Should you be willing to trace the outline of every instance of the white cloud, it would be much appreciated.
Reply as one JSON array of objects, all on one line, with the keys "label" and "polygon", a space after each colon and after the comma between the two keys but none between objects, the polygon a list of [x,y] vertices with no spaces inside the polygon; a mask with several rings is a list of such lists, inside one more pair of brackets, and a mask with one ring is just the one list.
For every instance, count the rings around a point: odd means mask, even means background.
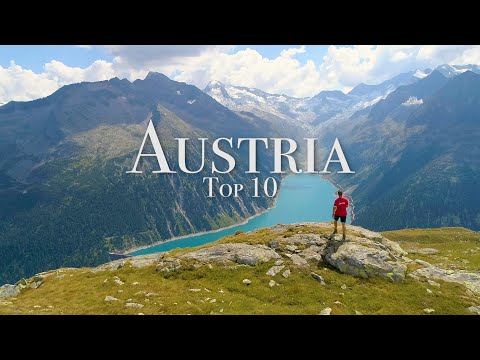
[{"label": "white cloud", "polygon": [[231,84],[258,88],[269,92],[278,93],[301,97],[314,95],[322,90],[338,89],[348,91],[359,83],[375,84],[390,78],[400,73],[420,69],[433,68],[443,63],[456,64],[480,64],[480,46],[441,45],[413,46],[406,45],[384,46],[330,46],[322,59],[312,59],[302,63],[296,56],[302,53],[308,57],[308,50],[305,46],[286,48],[275,59],[267,58],[254,49],[235,51],[233,46],[174,45],[152,46],[105,45],[100,47],[113,56],[113,61],[97,60],[87,68],[70,67],[58,61],[52,61],[44,65],[43,73],[36,73],[12,63],[7,69],[0,66],[0,103],[12,100],[28,100],[48,95],[61,86],[74,82],[104,80],[115,76],[132,80],[145,77],[148,71],[159,71],[175,80],[190,83],[202,88],[212,79]]},{"label": "white cloud", "polygon": [[0,67],[0,103],[5,103],[12,100],[19,101],[26,101],[48,96],[63,85],[85,81],[96,81],[109,79],[115,76],[112,64],[99,59],[86,68],[70,67],[58,61],[54,60],[44,65],[43,73],[36,73],[30,70],[24,68],[11,61],[10,66],[6,68]]},{"label": "white cloud", "polygon": [[412,96],[408,98],[408,100],[401,104],[404,106],[414,106],[423,104],[423,99],[417,99],[416,97]]},{"label": "white cloud", "polygon": [[10,65],[7,69],[0,66],[0,103],[4,103],[12,100],[25,101],[35,99],[50,94],[58,88],[58,84],[54,80],[50,79],[44,74],[37,74],[30,70],[24,69],[11,61]]}]

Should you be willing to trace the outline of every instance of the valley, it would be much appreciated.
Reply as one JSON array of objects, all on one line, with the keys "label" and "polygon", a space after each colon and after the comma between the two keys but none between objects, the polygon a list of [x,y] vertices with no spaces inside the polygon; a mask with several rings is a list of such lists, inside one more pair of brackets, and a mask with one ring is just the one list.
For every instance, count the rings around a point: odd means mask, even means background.
[{"label": "valley", "polygon": [[[44,98],[27,102],[9,102],[0,108],[0,283],[14,282],[39,272],[64,267],[96,266],[107,261],[109,252],[147,246],[176,237],[229,227],[271,208],[275,197],[256,196],[252,173],[257,176],[260,189],[270,176],[281,187],[282,176],[301,170],[321,172],[332,182],[340,185],[355,202],[355,224],[379,231],[413,228],[459,226],[480,230],[479,196],[475,191],[480,175],[479,155],[480,73],[478,66],[441,65],[435,69],[413,71],[398,75],[379,84],[359,84],[347,93],[329,90],[301,99],[213,81],[203,91],[194,86],[174,81],[161,74],[152,72],[143,80],[130,81],[116,78],[106,81],[68,85]],[[152,124],[164,152],[164,159],[172,173],[158,174],[159,164],[156,157],[141,158],[134,174],[127,174],[141,152],[155,153],[154,144],[149,140],[142,146],[148,124]],[[237,197],[208,196],[208,187],[201,181],[212,174],[214,159],[220,183],[245,185]],[[257,141],[245,141],[238,147],[238,138],[253,139],[285,138],[294,142],[284,141],[265,149],[260,141],[253,157],[252,148]],[[177,138],[188,139],[188,157],[179,156]],[[331,151],[336,139],[342,144],[336,151]],[[225,137],[216,151],[213,142]],[[313,147],[304,138],[317,139]],[[204,145],[192,139],[209,139]],[[289,211],[296,212],[294,201]]]}]

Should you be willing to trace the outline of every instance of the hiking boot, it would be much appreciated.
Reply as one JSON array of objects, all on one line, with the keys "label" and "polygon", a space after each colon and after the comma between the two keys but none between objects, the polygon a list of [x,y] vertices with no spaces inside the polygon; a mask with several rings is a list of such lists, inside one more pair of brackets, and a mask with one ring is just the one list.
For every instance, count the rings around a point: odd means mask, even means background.
[{"label": "hiking boot", "polygon": [[333,235],[337,234],[337,230],[334,230],[332,234]]},{"label": "hiking boot", "polygon": [[344,234],[342,237],[343,242],[344,241],[346,240],[346,236]]}]

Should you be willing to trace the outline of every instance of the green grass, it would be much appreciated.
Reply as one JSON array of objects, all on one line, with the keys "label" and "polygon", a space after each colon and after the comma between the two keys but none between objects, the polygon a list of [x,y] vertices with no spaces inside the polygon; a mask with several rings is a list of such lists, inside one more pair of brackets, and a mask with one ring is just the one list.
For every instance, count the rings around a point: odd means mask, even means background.
[{"label": "green grass", "polygon": [[457,228],[446,227],[434,229],[410,229],[382,232],[384,236],[399,243],[403,249],[407,251],[413,248],[433,248],[439,250],[438,254],[429,255],[421,254],[410,254],[411,259],[420,259],[446,268],[478,271],[480,268],[480,233],[463,228]]},{"label": "green grass", "polygon": [[[357,311],[363,314],[425,314],[423,308],[434,308],[434,314],[469,314],[467,307],[480,304],[480,298],[467,295],[462,285],[441,282],[441,288],[433,287],[425,282],[420,282],[408,277],[404,283],[393,283],[378,279],[361,279],[343,274],[322,263],[312,264],[308,271],[288,266],[292,274],[286,279],[279,274],[273,278],[279,285],[270,288],[268,284],[272,277],[264,274],[273,265],[273,261],[253,267],[245,266],[227,266],[216,264],[204,264],[200,266],[192,261],[183,261],[183,266],[177,271],[168,273],[160,272],[153,266],[139,269],[128,265],[114,271],[91,272],[89,268],[53,270],[39,289],[28,288],[15,298],[0,300],[0,314],[222,314],[317,314],[326,307],[332,308],[332,314],[353,314]],[[439,248],[439,244],[456,249],[456,243],[476,244],[479,235],[462,229],[434,229],[430,230],[408,230],[385,233],[393,240],[401,240],[405,246],[411,244]],[[262,229],[255,232],[238,234],[223,238],[220,242],[266,243],[280,234],[268,229]],[[307,225],[301,226],[288,226],[284,236],[289,233],[323,231],[319,227]],[[311,277],[310,271],[314,271],[325,279],[326,285],[322,285]],[[138,309],[124,307],[126,302],[142,303],[144,308]],[[109,295],[117,298],[121,301],[107,302],[103,300]],[[173,257],[192,249],[183,249],[172,252]],[[125,285],[117,285],[112,279],[117,275]],[[246,277],[253,282],[249,286],[241,283]],[[455,242],[444,240],[447,233]],[[201,289],[195,293],[188,289]],[[147,298],[146,293],[155,293]]]}]

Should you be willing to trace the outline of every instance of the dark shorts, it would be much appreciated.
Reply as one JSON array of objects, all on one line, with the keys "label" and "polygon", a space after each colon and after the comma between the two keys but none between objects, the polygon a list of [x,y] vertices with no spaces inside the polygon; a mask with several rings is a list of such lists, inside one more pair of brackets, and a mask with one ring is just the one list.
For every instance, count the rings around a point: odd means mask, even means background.
[{"label": "dark shorts", "polygon": [[347,222],[346,221],[346,217],[348,216],[334,216],[334,220],[337,221],[338,221],[339,217],[341,221],[343,223]]}]

